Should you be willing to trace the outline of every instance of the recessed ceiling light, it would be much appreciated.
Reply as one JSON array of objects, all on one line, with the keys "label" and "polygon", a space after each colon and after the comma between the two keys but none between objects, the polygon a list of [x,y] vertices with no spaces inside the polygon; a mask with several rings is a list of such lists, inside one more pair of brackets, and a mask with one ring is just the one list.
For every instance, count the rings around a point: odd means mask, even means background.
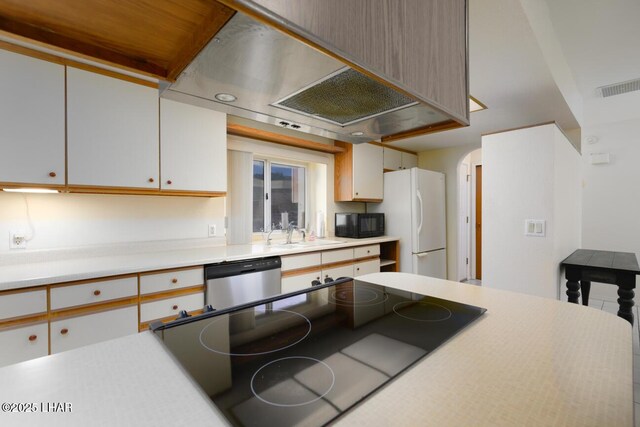
[{"label": "recessed ceiling light", "polygon": [[352,134],[350,135],[355,136],[363,136],[364,134],[364,132],[360,131],[355,131],[350,133]]},{"label": "recessed ceiling light", "polygon": [[237,99],[234,95],[226,93],[219,93],[215,95],[215,97],[216,99],[223,102],[233,102]]},{"label": "recessed ceiling light", "polygon": [[483,104],[472,96],[469,96],[469,108],[470,112],[480,111],[489,108]]},{"label": "recessed ceiling light", "polygon": [[3,188],[2,191],[6,192],[27,193],[37,193],[48,194],[59,193],[59,191],[57,190],[41,188]]}]

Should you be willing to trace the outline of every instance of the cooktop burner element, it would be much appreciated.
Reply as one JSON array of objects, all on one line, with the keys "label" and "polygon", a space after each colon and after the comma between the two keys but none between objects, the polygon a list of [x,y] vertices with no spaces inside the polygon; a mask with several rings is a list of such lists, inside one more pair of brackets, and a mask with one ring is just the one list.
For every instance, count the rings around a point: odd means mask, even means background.
[{"label": "cooktop burner element", "polygon": [[388,299],[388,295],[381,289],[362,286],[357,286],[350,284],[336,286],[334,290],[329,291],[328,301],[336,305],[347,306],[363,306],[379,304],[383,303]]},{"label": "cooktop burner element", "polygon": [[449,320],[452,316],[452,312],[447,308],[439,304],[423,301],[407,301],[395,304],[393,310],[395,313],[404,318],[415,321],[424,322],[439,322]]},{"label": "cooktop burner element", "polygon": [[[333,387],[335,383],[335,375],[331,367],[324,362],[310,357],[293,356],[274,360],[260,367],[254,374],[251,381],[251,390],[256,397],[267,404],[283,407],[292,407],[310,404],[324,397]],[[316,390],[321,389],[319,394],[300,392],[301,385],[291,381],[296,372],[302,371],[316,367],[312,380],[315,384],[311,386]],[[289,383],[289,387],[282,387],[283,382]]]},{"label": "cooktop burner element", "polygon": [[309,334],[311,330],[311,324],[310,320],[300,313],[286,310],[272,310],[265,314],[265,316],[275,322],[294,325],[298,324],[303,326],[297,328],[290,333],[283,337],[286,339],[271,340],[258,347],[239,347],[231,351],[225,346],[221,346],[217,338],[215,324],[224,320],[228,321],[230,325],[238,324],[242,324],[245,319],[251,321],[253,317],[253,313],[241,312],[231,313],[227,319],[221,318],[215,318],[202,329],[199,336],[200,344],[207,349],[218,354],[233,356],[254,356],[277,352],[293,346],[305,339]]},{"label": "cooktop burner element", "polygon": [[352,279],[339,279],[331,283],[312,287],[308,290],[267,299],[260,302],[177,320],[167,324],[155,324],[151,327],[175,358],[194,379],[232,425],[249,427],[270,426],[323,426],[329,424],[409,368],[481,316],[486,309],[380,286]]}]

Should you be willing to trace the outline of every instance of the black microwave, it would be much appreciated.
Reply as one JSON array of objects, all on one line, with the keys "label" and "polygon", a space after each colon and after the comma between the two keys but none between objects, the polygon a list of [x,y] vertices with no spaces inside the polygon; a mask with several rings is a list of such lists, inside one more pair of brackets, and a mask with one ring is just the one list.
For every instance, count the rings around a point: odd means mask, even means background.
[{"label": "black microwave", "polygon": [[375,237],[384,235],[385,230],[384,217],[384,213],[335,213],[335,236],[339,237],[354,238],[362,238]]}]

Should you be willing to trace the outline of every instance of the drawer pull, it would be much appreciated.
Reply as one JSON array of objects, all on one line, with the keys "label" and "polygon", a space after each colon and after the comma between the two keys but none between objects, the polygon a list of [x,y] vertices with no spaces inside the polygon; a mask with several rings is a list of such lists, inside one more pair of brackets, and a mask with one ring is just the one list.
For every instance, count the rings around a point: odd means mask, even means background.
[{"label": "drawer pull", "polygon": [[360,271],[360,268],[358,267],[355,269],[358,271]]},{"label": "drawer pull", "polygon": [[371,253],[370,252],[370,250],[367,250],[367,254]]},{"label": "drawer pull", "polygon": [[177,310],[178,309],[178,305],[173,305],[172,308],[173,310]]},{"label": "drawer pull", "polygon": [[166,184],[167,183],[169,185],[173,184],[172,183],[172,181],[171,180],[167,180]]},{"label": "drawer pull", "polygon": [[170,281],[174,284],[178,283],[178,279],[176,278],[174,278]]},{"label": "drawer pull", "polygon": [[92,293],[96,296],[98,296],[102,293],[101,292],[100,290],[96,290]]},{"label": "drawer pull", "polygon": [[32,342],[35,341],[37,339],[37,335],[30,335],[28,339],[30,339],[28,340]]},{"label": "drawer pull", "polygon": [[66,335],[68,333],[68,329],[66,328],[64,328],[60,330],[60,332],[62,335]]},{"label": "drawer pull", "polygon": [[52,178],[57,176],[58,175],[54,172],[50,172],[49,174],[50,178],[51,176]]},{"label": "drawer pull", "polygon": [[154,182],[154,178],[150,178],[149,177],[148,182],[153,183]]}]

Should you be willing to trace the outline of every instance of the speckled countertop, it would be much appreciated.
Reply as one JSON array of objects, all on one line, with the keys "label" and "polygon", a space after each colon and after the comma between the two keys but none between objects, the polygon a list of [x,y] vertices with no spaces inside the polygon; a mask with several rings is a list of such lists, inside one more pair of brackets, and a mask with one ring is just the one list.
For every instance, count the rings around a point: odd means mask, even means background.
[{"label": "speckled countertop", "polygon": [[245,259],[345,248],[398,240],[396,237],[385,237],[361,239],[329,238],[343,243],[318,245],[292,249],[283,249],[278,243],[266,247],[262,242],[244,245],[228,245],[220,244],[216,246],[206,245],[207,241],[152,242],[145,244],[138,244],[97,248],[83,248],[61,251],[37,251],[9,256],[5,256],[0,265],[0,291],[49,284],[149,271],[174,268]]},{"label": "speckled countertop", "polygon": [[[370,282],[484,307],[488,310],[482,317],[392,382],[338,420],[337,425],[352,426],[633,426],[632,329],[629,323],[608,313],[574,304],[403,273],[377,273],[360,277]],[[66,426],[159,425],[224,425],[217,411],[184,374],[151,333],[145,332],[0,369],[0,402],[71,402],[73,413],[17,414],[0,412],[0,425]]]}]

